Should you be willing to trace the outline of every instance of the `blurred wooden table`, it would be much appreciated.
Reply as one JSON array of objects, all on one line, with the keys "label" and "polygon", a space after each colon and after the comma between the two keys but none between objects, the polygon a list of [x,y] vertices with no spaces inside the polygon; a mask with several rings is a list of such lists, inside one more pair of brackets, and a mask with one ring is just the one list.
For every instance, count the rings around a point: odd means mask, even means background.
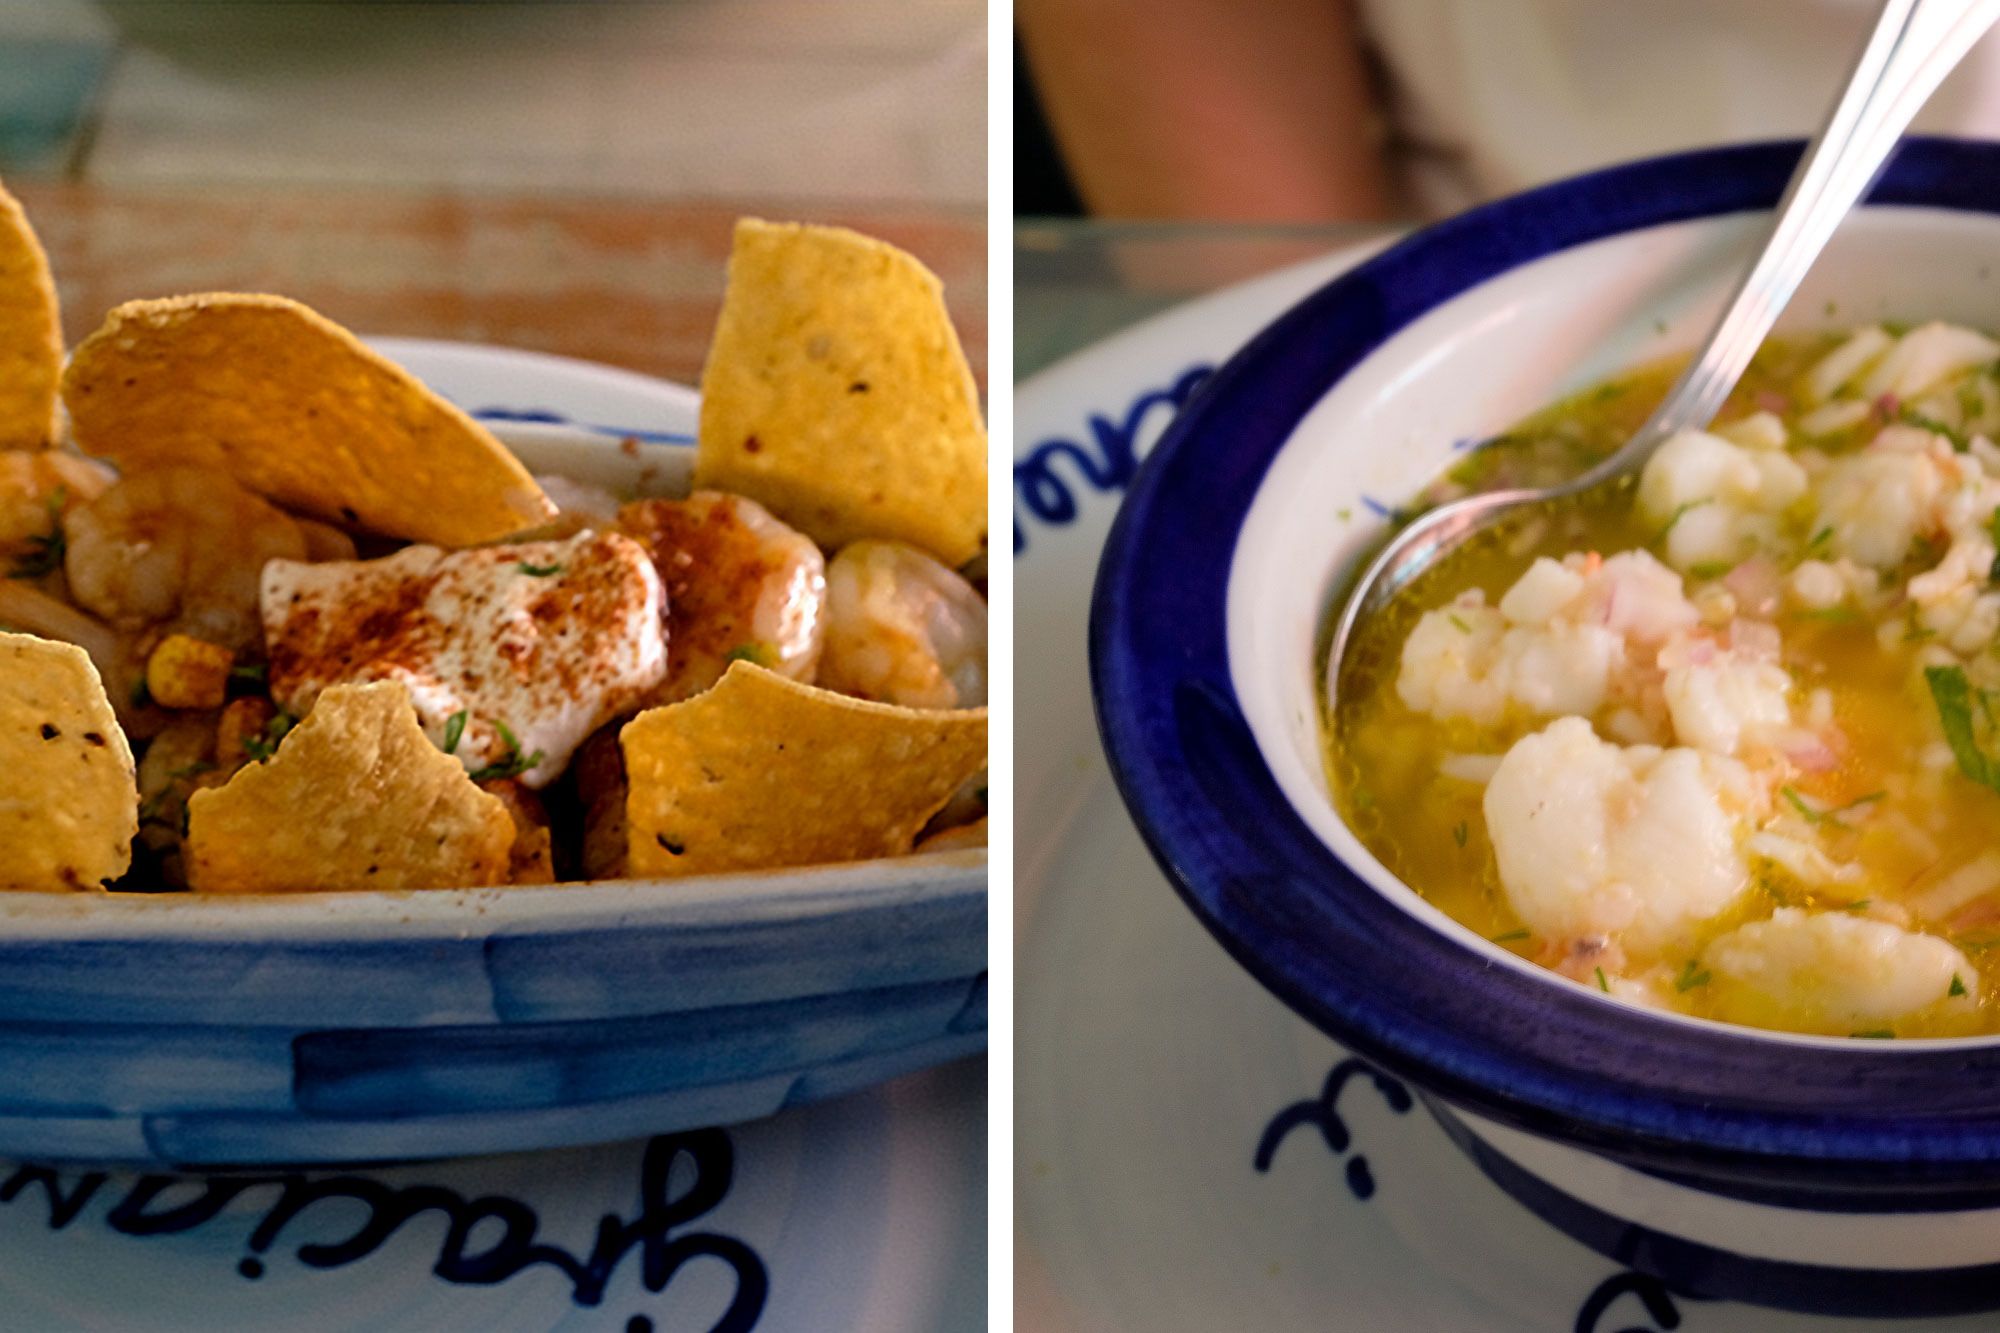
[{"label": "blurred wooden table", "polygon": [[974,210],[817,208],[806,216],[781,211],[767,201],[738,208],[725,201],[690,204],[604,197],[375,188],[117,186],[10,180],[51,255],[70,345],[93,330],[112,306],[129,299],[218,290],[263,291],[294,297],[359,333],[426,337],[524,348],[605,363],[692,385],[697,383],[722,291],[732,222],[742,212],[849,226],[908,249],[938,273],[969,356],[984,385],[987,304],[985,218]]}]

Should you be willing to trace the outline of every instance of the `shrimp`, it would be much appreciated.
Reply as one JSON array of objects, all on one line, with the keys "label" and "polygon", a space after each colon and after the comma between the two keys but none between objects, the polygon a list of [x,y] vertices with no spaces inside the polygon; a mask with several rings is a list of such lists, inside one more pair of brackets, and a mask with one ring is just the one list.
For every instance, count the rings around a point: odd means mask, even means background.
[{"label": "shrimp", "polygon": [[1743,812],[1752,795],[1747,771],[1732,759],[1683,748],[1622,747],[1598,740],[1586,720],[1567,716],[1516,743],[1507,752],[1484,793],[1483,807],[1503,890],[1510,906],[1538,937],[1565,949],[1582,940],[1598,947],[1615,943],[1637,961],[1659,957],[1694,938],[1703,924],[1730,909],[1750,887],[1750,874],[1736,839]]},{"label": "shrimp", "polygon": [[215,469],[176,465],[130,474],[68,517],[65,568],[73,598],[84,608],[126,631],[153,628],[181,631],[239,651],[260,642],[259,581],[264,564],[271,559],[303,560],[308,542],[298,523]]},{"label": "shrimp", "polygon": [[696,491],[685,501],[647,500],[626,505],[619,513],[619,529],[647,548],[666,590],[668,672],[656,701],[673,702],[701,692],[719,680],[731,661],[741,656],[793,679],[811,682],[821,655],[827,582],[824,557],[811,540],[779,521],[754,501],[720,492]]},{"label": "shrimp", "polygon": [[894,542],[865,540],[844,547],[829,564],[826,642],[818,683],[825,687],[872,700],[919,708],[966,708],[982,706],[986,700],[987,607],[974,588],[957,573],[913,547]]},{"label": "shrimp", "polygon": [[1846,912],[1811,912],[1783,906],[1768,919],[1739,926],[1710,943],[1701,960],[1715,975],[1714,993],[1720,1011],[1733,1021],[1836,1035],[1893,1024],[1934,1008],[1940,1017],[1971,1018],[1980,976],[1962,952],[1943,939]]},{"label": "shrimp", "polygon": [[61,550],[49,541],[56,522],[74,509],[99,497],[112,483],[114,474],[100,464],[76,455],[55,451],[0,452],[0,556],[10,557],[17,565],[34,557],[41,550]]}]

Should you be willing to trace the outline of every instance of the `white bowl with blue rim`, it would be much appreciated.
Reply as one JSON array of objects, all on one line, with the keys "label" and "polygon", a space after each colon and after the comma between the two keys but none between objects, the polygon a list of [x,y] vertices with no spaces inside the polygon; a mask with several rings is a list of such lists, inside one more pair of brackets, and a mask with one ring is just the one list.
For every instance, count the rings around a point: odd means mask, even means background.
[{"label": "white bowl with blue rim", "polygon": [[[407,1160],[581,1144],[750,1120],[985,1049],[986,854],[965,851],[779,872],[478,890],[214,897],[189,894],[0,894],[0,1158],[198,1165]],[[642,447],[614,431],[521,421],[555,412],[481,413],[531,469],[649,494],[685,493],[691,450]],[[449,383],[515,382],[553,359],[385,339],[388,354]]]},{"label": "white bowl with blue rim", "polygon": [[[1273,323],[1202,387],[1143,466],[1109,537],[1092,610],[1092,692],[1121,794],[1180,895],[1231,954],[1278,996],[1337,1038],[1411,1081],[1449,1133],[1503,1189],[1568,1234],[1681,1290],[1821,1314],[1923,1315],[2000,1308],[2000,1039],[1869,1041],[1772,1033],[1642,1010],[1547,973],[1452,921],[1392,876],[1339,820],[1321,767],[1316,688],[1326,619],[1360,558],[1385,535],[1385,513],[1445,468],[1454,451],[1626,366],[1694,345],[1719,307],[1794,167],[1798,144],[1715,149],[1618,167],[1503,200],[1431,227],[1323,287]],[[1778,331],[1837,328],[1884,318],[2000,325],[2000,144],[1910,140],[1807,280]]]}]

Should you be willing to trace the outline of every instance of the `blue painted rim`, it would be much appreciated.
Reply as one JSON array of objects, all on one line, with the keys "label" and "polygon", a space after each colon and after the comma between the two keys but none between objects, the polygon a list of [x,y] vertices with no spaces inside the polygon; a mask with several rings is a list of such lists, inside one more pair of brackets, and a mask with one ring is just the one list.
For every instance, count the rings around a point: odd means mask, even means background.
[{"label": "blue painted rim", "polygon": [[1938,1318],[2000,1309],[2000,1263],[1939,1269],[1862,1269],[1769,1260],[1717,1248],[1623,1220],[1571,1195],[1491,1148],[1431,1097],[1423,1102],[1448,1136],[1503,1192],[1573,1239],[1625,1265],[1659,1279],[1677,1294],[1698,1299],[1733,1300],[1814,1315],[1854,1318]]},{"label": "blue painted rim", "polygon": [[[1338,860],[1291,809],[1257,750],[1228,676],[1225,591],[1239,528],[1271,462],[1309,408],[1384,341],[1433,308],[1498,275],[1573,246],[1655,225],[1774,207],[1802,148],[1787,141],[1699,151],[1607,169],[1503,200],[1433,226],[1319,289],[1272,324],[1203,385],[1145,462],[1112,527],[1095,588],[1091,627],[1092,690],[1112,770],[1144,837],[1184,899],[1226,949],[1285,1002],[1349,1046],[1423,1086],[1494,1119],[1652,1169],[1782,1186],[1815,1181],[1896,1191],[2000,1179],[2000,1042],[1974,1048],[1794,1048],[1744,1032],[1673,1022],[1567,990],[1547,978],[1497,966],[1394,906]],[[1915,138],[1901,148],[1869,197],[1871,202],[2000,214],[2000,145]]]}]

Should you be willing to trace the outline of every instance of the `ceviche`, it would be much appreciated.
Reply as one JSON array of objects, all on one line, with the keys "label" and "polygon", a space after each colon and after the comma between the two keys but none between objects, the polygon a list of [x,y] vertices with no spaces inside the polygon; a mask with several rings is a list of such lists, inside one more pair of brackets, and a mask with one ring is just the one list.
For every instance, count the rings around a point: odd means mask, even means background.
[{"label": "ceviche", "polygon": [[[1556,504],[1481,538],[1408,588],[1370,633],[1324,732],[1329,776],[1346,821],[1394,874],[1466,926],[1573,981],[1638,1004],[1769,1028],[1870,1039],[2000,1032],[2000,638],[2000,343],[1972,329],[1933,323],[1771,341],[1710,429],[1673,435],[1622,493],[1590,504]],[[1576,472],[1627,440],[1671,382],[1674,366],[1616,379],[1539,414],[1474,451],[1425,495],[1429,503],[1490,486],[1547,483]]]},{"label": "ceviche", "polygon": [[837,228],[739,222],[723,310],[706,370],[691,491],[621,495],[567,477],[533,477],[485,428],[322,316],[282,297],[220,293],[126,303],[63,360],[46,261],[17,205],[0,200],[0,779],[0,887],[221,892],[460,887],[767,869],[985,844],[985,435],[975,387],[932,274],[894,247]]}]

